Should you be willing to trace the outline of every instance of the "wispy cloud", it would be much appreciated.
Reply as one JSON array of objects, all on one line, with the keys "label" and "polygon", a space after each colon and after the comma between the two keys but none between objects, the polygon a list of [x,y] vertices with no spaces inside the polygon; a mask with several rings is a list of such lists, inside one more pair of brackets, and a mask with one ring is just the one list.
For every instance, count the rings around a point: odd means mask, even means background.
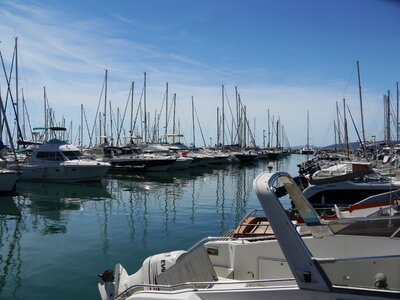
[{"label": "wispy cloud", "polygon": [[[190,103],[193,95],[202,126],[207,137],[216,137],[216,107],[221,105],[221,84],[226,84],[229,101],[234,101],[234,86],[238,84],[242,99],[248,110],[248,114],[251,124],[256,118],[257,140],[261,140],[262,130],[267,128],[266,122],[267,108],[276,117],[280,116],[288,134],[293,139],[292,144],[304,143],[305,135],[305,113],[310,110],[311,119],[315,126],[315,143],[332,143],[325,137],[333,133],[328,131],[333,121],[335,105],[345,84],[341,82],[332,83],[313,80],[314,86],[308,87],[306,78],[301,85],[273,84],[269,82],[276,74],[261,68],[247,68],[225,65],[224,63],[212,65],[194,58],[171,47],[167,49],[148,41],[144,42],[131,40],[120,34],[123,26],[116,26],[113,22],[117,20],[125,25],[133,25],[138,31],[143,27],[147,31],[162,29],[143,24],[138,24],[117,14],[112,15],[113,21],[93,17],[82,20],[34,2],[23,3],[12,1],[0,4],[0,31],[3,39],[0,45],[4,57],[10,61],[12,53],[14,36],[19,36],[21,73],[25,96],[34,114],[31,118],[35,124],[42,124],[42,102],[43,86],[47,88],[49,98],[57,113],[78,124],[80,104],[84,104],[88,116],[93,120],[99,98],[105,69],[109,69],[110,81],[109,86],[111,99],[116,107],[124,108],[126,102],[131,82],[136,82],[135,102],[139,101],[143,80],[143,71],[148,73],[148,103],[150,112],[159,111],[165,90],[165,82],[170,82],[170,94],[176,93],[179,105],[178,112],[181,124],[191,124]],[[367,112],[366,120],[370,117],[376,119],[376,112],[380,109],[374,101],[381,96],[372,91],[365,91],[366,102],[370,99],[371,112]],[[357,99],[357,95],[350,91],[351,99]],[[191,132],[185,132],[190,141]],[[186,131],[191,126],[181,126]]]}]

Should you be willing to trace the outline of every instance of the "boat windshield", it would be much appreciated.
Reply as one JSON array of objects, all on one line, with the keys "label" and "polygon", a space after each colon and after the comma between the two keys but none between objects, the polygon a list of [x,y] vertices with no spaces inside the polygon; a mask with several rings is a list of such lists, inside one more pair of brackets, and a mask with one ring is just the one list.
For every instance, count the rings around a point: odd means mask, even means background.
[{"label": "boat windshield", "polygon": [[37,152],[36,157],[37,158],[44,160],[57,161],[63,161],[64,159],[64,158],[60,152],[48,151],[39,151],[41,152]]},{"label": "boat windshield", "polygon": [[400,216],[387,216],[389,217],[365,218],[349,218],[339,219],[331,221],[328,225],[334,234],[350,235],[373,236],[387,237],[396,238],[400,238]]},{"label": "boat windshield", "polygon": [[79,151],[64,151],[62,152],[68,160],[77,160],[82,158],[82,153]]}]

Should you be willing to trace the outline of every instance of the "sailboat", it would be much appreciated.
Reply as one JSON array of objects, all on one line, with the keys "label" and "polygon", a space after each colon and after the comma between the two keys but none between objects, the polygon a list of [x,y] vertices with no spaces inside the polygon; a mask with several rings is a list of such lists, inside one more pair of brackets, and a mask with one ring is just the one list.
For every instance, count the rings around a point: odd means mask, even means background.
[{"label": "sailboat", "polygon": [[315,154],[315,150],[310,148],[309,143],[309,111],[307,111],[307,142],[306,147],[301,149],[300,152],[300,154],[312,155]]}]

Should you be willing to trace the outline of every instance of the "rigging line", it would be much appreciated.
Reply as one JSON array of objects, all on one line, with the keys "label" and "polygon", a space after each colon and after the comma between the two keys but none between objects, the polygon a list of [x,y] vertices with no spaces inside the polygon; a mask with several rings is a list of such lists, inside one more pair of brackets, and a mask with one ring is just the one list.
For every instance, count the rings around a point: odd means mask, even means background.
[{"label": "rigging line", "polygon": [[354,127],[358,138],[363,150],[364,153],[365,151],[365,147],[362,141],[357,128],[352,115],[348,105],[346,105],[350,116]]},{"label": "rigging line", "polygon": [[97,123],[97,117],[99,112],[100,104],[102,100],[103,93],[105,88],[105,81],[104,79],[103,83],[99,99],[95,115],[95,119],[94,121],[92,130],[90,134],[89,135],[90,140],[89,141],[89,147],[93,146],[92,145],[92,140],[93,136]]},{"label": "rigging line", "polygon": [[121,131],[122,131],[123,126],[126,114],[127,108],[129,104],[131,99],[130,100],[133,91],[130,89],[127,100],[124,111],[123,116],[121,122],[120,128],[118,128],[117,135],[117,140],[116,144],[119,145]]},{"label": "rigging line", "polygon": [[28,121],[28,125],[30,130],[30,132],[32,132],[32,128],[30,119],[27,106],[26,107],[26,102],[23,96],[23,106],[25,107],[27,120]]},{"label": "rigging line", "polygon": [[[91,140],[92,137],[90,135],[90,131],[86,115],[84,107],[82,106],[84,118],[85,120],[86,128],[89,139]],[[83,141],[83,136],[82,139]]]},{"label": "rigging line", "polygon": [[7,79],[7,71],[6,71],[4,62],[3,57],[1,51],[0,52],[0,57],[2,62],[4,75],[6,79],[7,85],[8,85],[6,97],[4,107],[6,111],[9,97],[10,94],[11,99],[12,103],[13,101],[12,95],[10,87],[13,69],[14,69],[15,52],[15,48],[14,47],[13,57],[12,55],[12,60],[10,68],[10,72]]},{"label": "rigging line", "polygon": [[233,115],[232,109],[230,103],[226,90],[225,88],[224,90],[225,94],[228,105],[231,115],[233,122],[234,127],[236,127],[236,124],[235,119]]},{"label": "rigging line", "polygon": [[[11,84],[11,77],[14,63],[15,51],[14,49],[14,51],[11,68],[10,71],[9,78],[7,78],[7,70],[6,72],[4,61],[0,50],[0,57],[2,62],[3,70],[7,84],[7,90],[5,107],[4,108],[6,112],[8,97],[9,94],[10,96],[11,102],[14,103],[12,95],[10,86]],[[19,126],[19,122],[17,122],[18,127],[17,130],[17,138],[23,139],[21,130],[20,130]],[[15,105],[12,105],[15,117],[17,118],[17,113]],[[1,126],[2,129],[4,125],[4,122]]]},{"label": "rigging line", "polygon": [[134,133],[134,129],[135,129],[138,116],[139,110],[141,111],[141,104],[144,93],[144,89],[143,87],[142,91],[139,101],[138,106],[137,108],[135,117],[133,127],[131,130],[132,130],[132,134]]},{"label": "rigging line", "polygon": [[393,125],[396,129],[396,123],[397,113],[396,115],[395,110],[392,105],[392,100],[390,103],[391,112],[394,117],[395,118],[392,118]]},{"label": "rigging line", "polygon": [[204,145],[205,148],[207,146],[205,140],[201,126],[197,112],[196,108],[194,106],[194,111],[196,116],[200,131]]},{"label": "rigging line", "polygon": [[167,123],[166,125],[169,125],[169,121],[171,116],[171,114],[173,111],[174,101],[171,101],[171,103],[168,116]]},{"label": "rigging line", "polygon": [[165,91],[164,95],[160,111],[158,114],[158,117],[157,115],[155,122],[157,123],[153,126],[157,126],[158,132],[159,130],[159,125],[162,113],[164,106],[165,101],[166,103],[166,93]]},{"label": "rigging line", "polygon": [[345,98],[346,93],[351,80],[353,76],[355,71],[356,65],[353,65],[353,68],[350,76],[343,92],[342,98]]}]

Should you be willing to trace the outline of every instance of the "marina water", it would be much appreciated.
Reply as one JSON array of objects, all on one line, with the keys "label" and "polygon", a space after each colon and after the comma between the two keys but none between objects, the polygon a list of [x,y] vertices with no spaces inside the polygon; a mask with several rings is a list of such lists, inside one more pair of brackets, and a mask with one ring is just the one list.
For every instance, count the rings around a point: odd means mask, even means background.
[{"label": "marina water", "polygon": [[[0,299],[100,299],[96,286],[100,279],[96,275],[120,262],[131,274],[139,269],[144,259],[151,255],[174,250],[185,250],[204,237],[221,235],[229,229],[235,227],[247,212],[260,207],[252,186],[253,179],[262,172],[268,171],[268,161],[261,161],[253,165],[233,164],[219,167],[191,169],[177,172],[136,174],[130,173],[110,173],[101,183],[59,184],[32,182],[18,182],[16,197],[0,197]],[[276,161],[271,161],[274,170],[286,171],[293,176],[297,175],[297,165],[307,158],[302,155],[293,155]]]}]

